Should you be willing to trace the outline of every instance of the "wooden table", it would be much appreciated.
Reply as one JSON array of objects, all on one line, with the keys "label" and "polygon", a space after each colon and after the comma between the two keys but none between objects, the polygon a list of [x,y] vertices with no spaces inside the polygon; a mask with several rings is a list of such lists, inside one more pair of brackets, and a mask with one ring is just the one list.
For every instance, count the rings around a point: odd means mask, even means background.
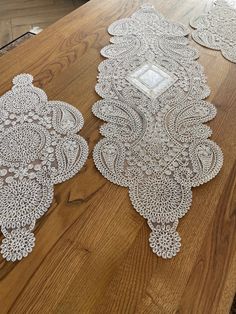
[{"label": "wooden table", "polygon": [[[0,91],[1,95],[11,87],[11,79],[17,74],[24,72],[33,74],[35,78],[35,85],[42,87],[47,93],[50,99],[57,99],[65,101],[80,109],[85,119],[85,125],[80,134],[88,140],[90,148],[89,159],[81,172],[69,181],[56,186],[53,204],[48,212],[38,223],[36,229],[36,246],[31,254],[19,263],[10,263],[0,260],[0,313],[105,313],[222,313],[228,313],[232,302],[236,284],[236,254],[235,250],[236,236],[235,230],[236,184],[236,122],[236,66],[223,58],[220,53],[199,46],[192,42],[200,51],[200,63],[204,66],[212,92],[209,98],[217,107],[218,113],[215,119],[209,123],[213,130],[212,138],[221,146],[225,157],[224,165],[220,173],[215,179],[200,187],[193,189],[193,202],[191,210],[180,222],[179,229],[182,239],[182,249],[176,258],[169,260],[158,258],[151,251],[148,244],[149,229],[145,221],[131,206],[126,188],[119,187],[107,181],[95,168],[92,158],[92,149],[100,137],[98,129],[101,122],[91,114],[92,104],[99,98],[94,91],[98,64],[103,60],[98,51],[109,42],[109,36],[106,31],[109,24],[120,18],[128,16],[138,8],[143,1],[135,0],[92,0],[85,5],[62,19],[29,41],[0,58],[0,68],[1,74]],[[174,21],[180,21],[187,24],[190,18],[200,13],[210,2],[206,0],[160,0],[151,1],[160,12]]]}]

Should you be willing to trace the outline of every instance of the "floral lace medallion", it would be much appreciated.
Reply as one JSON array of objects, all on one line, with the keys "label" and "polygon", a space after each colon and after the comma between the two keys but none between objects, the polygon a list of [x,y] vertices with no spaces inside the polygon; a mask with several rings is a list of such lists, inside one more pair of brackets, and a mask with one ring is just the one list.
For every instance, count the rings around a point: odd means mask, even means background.
[{"label": "floral lace medallion", "polygon": [[192,38],[198,43],[206,47],[217,50],[221,50],[223,56],[230,61],[236,63],[236,5],[235,1],[231,0],[217,0],[208,14],[204,14],[198,17],[193,19],[190,23],[191,27],[196,28],[196,30],[192,32]]},{"label": "floral lace medallion", "polygon": [[31,252],[35,242],[33,231],[36,221],[44,214],[50,206],[53,198],[53,185],[65,181],[77,173],[85,163],[88,153],[88,147],[86,141],[76,133],[83,127],[83,118],[80,112],[70,105],[59,101],[49,101],[44,91],[32,85],[33,77],[28,74],[20,74],[13,79],[14,87],[0,98],[0,220],[1,230],[4,236],[1,246],[1,254],[8,261],[20,260]]},{"label": "floral lace medallion", "polygon": [[109,28],[109,33],[114,36],[111,40],[111,44],[101,50],[101,54],[108,58],[99,65],[99,73],[96,91],[104,99],[97,102],[93,107],[93,113],[99,118],[107,122],[100,129],[101,134],[105,137],[98,142],[94,150],[94,161],[99,171],[110,181],[121,186],[129,187],[130,198],[135,209],[147,220],[151,230],[150,245],[154,253],[164,258],[170,258],[176,255],[180,248],[180,237],[177,231],[178,222],[187,212],[191,205],[192,198],[191,187],[200,185],[212,179],[219,171],[222,165],[223,157],[220,148],[208,138],[211,134],[211,129],[202,123],[209,121],[216,116],[216,110],[213,105],[203,100],[210,92],[201,66],[194,60],[198,58],[198,54],[195,49],[188,46],[188,41],[185,37],[190,31],[182,25],[169,22],[149,5],[145,5],[130,17],[114,22]]}]

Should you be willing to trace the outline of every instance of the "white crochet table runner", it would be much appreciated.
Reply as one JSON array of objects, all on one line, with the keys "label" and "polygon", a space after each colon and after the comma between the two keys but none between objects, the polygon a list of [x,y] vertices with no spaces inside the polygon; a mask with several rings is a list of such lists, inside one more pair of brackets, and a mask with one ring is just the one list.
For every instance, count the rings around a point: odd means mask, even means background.
[{"label": "white crochet table runner", "polygon": [[197,186],[212,179],[219,171],[222,165],[223,157],[220,148],[212,141],[207,138],[212,134],[210,127],[202,124],[215,117],[217,111],[213,105],[203,100],[210,92],[201,66],[194,60],[198,58],[198,54],[196,50],[188,46],[188,41],[185,37],[190,31],[182,25],[170,22],[158,13],[149,5],[144,5],[129,18],[122,19],[113,23],[108,30],[110,34],[115,36],[111,39],[111,44],[101,50],[101,54],[108,58],[99,65],[99,74],[96,91],[104,99],[97,102],[93,107],[93,113],[99,118],[107,122],[99,129],[104,138],[99,141],[94,150],[94,160],[98,169],[107,179],[116,184],[128,187],[131,201],[134,207],[148,222],[151,229],[150,239],[150,245],[154,253],[164,258],[170,258],[176,255],[180,248],[180,236],[176,230],[179,219],[186,214],[191,205],[192,197],[191,187]]},{"label": "white crochet table runner", "polygon": [[192,38],[198,43],[206,47],[216,50],[221,50],[223,56],[230,61],[236,63],[236,2],[233,0],[218,0],[213,4],[213,8],[209,12],[193,19],[190,23],[191,26],[197,29],[192,32]]},{"label": "white crochet table runner", "polygon": [[49,101],[44,91],[32,85],[33,77],[28,74],[20,74],[13,79],[14,87],[0,98],[0,220],[1,230],[4,236],[1,246],[1,253],[6,260],[11,261],[20,260],[31,252],[35,242],[33,231],[36,220],[40,218],[49,208],[53,198],[53,185],[68,179],[77,173],[85,163],[88,153],[88,149],[86,141],[76,133],[83,127],[83,118],[80,112],[69,104],[58,101]]}]

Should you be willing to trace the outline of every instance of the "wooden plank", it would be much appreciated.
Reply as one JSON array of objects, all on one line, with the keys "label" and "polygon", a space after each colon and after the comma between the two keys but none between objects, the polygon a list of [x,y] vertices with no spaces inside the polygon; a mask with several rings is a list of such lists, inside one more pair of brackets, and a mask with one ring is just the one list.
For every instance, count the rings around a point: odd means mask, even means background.
[{"label": "wooden plank", "polygon": [[0,47],[4,46],[12,40],[12,29],[11,20],[9,19],[4,19],[0,21]]},{"label": "wooden plank", "polygon": [[46,4],[40,4],[36,7],[19,8],[15,7],[15,8],[8,9],[7,10],[5,6],[0,12],[0,18],[12,18],[17,20],[18,16],[20,18],[24,17],[25,19],[34,17],[34,16],[38,17],[36,16],[44,15],[45,17],[49,15],[56,15],[58,11],[59,14],[64,12],[64,16],[75,9],[75,7],[72,1],[68,1],[68,3],[63,5],[59,5],[53,4],[52,5]]},{"label": "wooden plank", "polygon": [[[71,5],[70,6],[62,8],[52,8],[47,10],[46,8],[42,8],[41,10],[37,11],[31,13],[31,15],[16,16],[11,19],[12,23],[12,26],[24,25],[28,24],[32,25],[32,24],[36,25],[39,23],[51,22],[55,22],[56,21],[70,12],[73,11],[74,7],[75,6]],[[34,10],[29,10],[32,11]]]},{"label": "wooden plank", "polygon": [[0,16],[4,16],[8,15],[10,16],[14,16],[14,12],[18,10],[18,11],[22,11],[24,10],[28,11],[35,8],[40,7],[51,5],[55,4],[54,3],[53,0],[36,0],[26,1],[20,0],[16,1],[12,0],[1,0],[1,7]]},{"label": "wooden plank", "polygon": [[[236,71],[235,65],[225,60],[218,52],[200,47],[193,43],[201,52],[200,63],[204,65],[212,92],[209,98],[217,107],[218,113],[215,119],[209,123],[213,130],[213,139],[221,146],[225,157],[224,165],[219,175],[212,181],[200,187],[193,189],[193,203],[190,211],[180,222],[179,229],[182,239],[182,250],[176,258],[168,261],[156,257],[148,247],[148,238],[149,230],[144,220],[135,212],[130,203],[127,189],[110,184],[96,169],[91,156],[82,171],[73,178],[55,188],[54,202],[47,214],[38,222],[36,232],[36,246],[31,254],[21,262],[14,264],[0,260],[0,291],[1,313],[192,313],[227,313],[231,304],[235,290],[235,207],[236,200],[235,185],[236,128],[235,124],[236,108],[236,91],[235,87]],[[107,27],[117,19],[128,16],[138,8],[142,1],[110,0],[103,3],[99,0],[91,0],[86,4],[54,24],[34,38],[23,44],[0,59],[1,74],[0,89],[1,94],[10,88],[12,76],[22,72],[28,72],[34,75],[36,85],[43,87],[50,99],[58,99],[66,101],[80,109],[85,119],[85,125],[80,134],[89,141],[90,152],[100,137],[98,129],[101,122],[91,114],[92,104],[99,99],[94,90],[98,65],[103,59],[99,53],[101,48],[109,42]],[[152,2],[158,10],[173,20],[186,22],[205,7],[210,2],[193,0],[178,0],[156,1]]]}]

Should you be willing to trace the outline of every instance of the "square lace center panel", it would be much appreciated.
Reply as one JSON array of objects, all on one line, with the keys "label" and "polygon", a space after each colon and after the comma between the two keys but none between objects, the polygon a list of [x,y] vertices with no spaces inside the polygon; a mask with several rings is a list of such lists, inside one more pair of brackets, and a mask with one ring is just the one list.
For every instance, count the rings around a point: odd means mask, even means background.
[{"label": "square lace center panel", "polygon": [[141,66],[136,69],[128,75],[127,79],[131,84],[137,88],[151,99],[155,99],[168,89],[171,86],[176,82],[177,78],[166,70],[161,67],[147,62]]}]

